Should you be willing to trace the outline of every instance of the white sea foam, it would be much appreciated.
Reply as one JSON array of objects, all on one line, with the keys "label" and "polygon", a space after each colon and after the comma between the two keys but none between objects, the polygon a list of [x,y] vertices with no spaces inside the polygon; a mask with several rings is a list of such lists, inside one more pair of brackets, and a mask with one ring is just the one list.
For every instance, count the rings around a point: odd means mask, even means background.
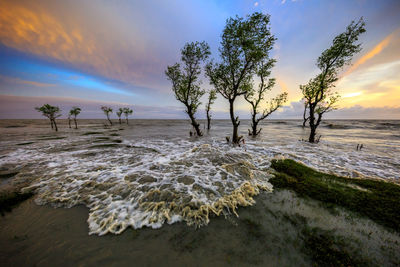
[{"label": "white sea foam", "polygon": [[[208,223],[211,214],[224,214],[235,213],[238,206],[250,205],[254,203],[253,197],[261,190],[271,190],[272,186],[268,183],[270,160],[278,155],[298,160],[321,171],[330,172],[346,176],[361,176],[400,179],[400,159],[398,146],[386,150],[387,145],[377,141],[371,143],[362,151],[356,151],[352,145],[338,143],[335,138],[328,138],[317,145],[295,140],[290,135],[283,137],[277,135],[269,138],[248,139],[245,147],[232,147],[223,142],[224,137],[219,133],[196,140],[183,139],[179,136],[161,136],[142,138],[130,138],[129,134],[121,134],[122,143],[117,143],[110,137],[97,142],[99,135],[69,134],[66,139],[38,141],[32,144],[21,146],[2,152],[0,166],[13,166],[19,173],[14,179],[16,183],[25,180],[32,180],[30,188],[37,192],[36,203],[67,207],[83,204],[89,208],[88,224],[91,234],[119,233],[128,227],[139,228],[145,226],[156,228],[168,223],[183,221],[191,225],[203,225]],[[12,142],[7,140],[7,147],[11,146]],[[110,134],[103,131],[101,135]]]},{"label": "white sea foam", "polygon": [[[254,156],[242,150],[225,145],[218,147],[209,144],[195,143],[185,141],[163,142],[157,141],[153,142],[145,141],[126,146],[122,145],[118,148],[107,149],[102,147],[98,149],[89,147],[76,151],[62,151],[63,144],[40,152],[26,151],[18,150],[8,156],[25,161],[41,162],[45,164],[45,169],[41,171],[40,178],[27,189],[35,189],[37,193],[36,203],[41,204],[51,204],[57,206],[71,207],[78,204],[84,204],[90,208],[88,221],[91,234],[120,233],[128,227],[139,228],[146,226],[155,228],[161,227],[164,222],[171,223],[184,220],[189,224],[200,226],[208,223],[210,214],[236,213],[235,209],[241,205],[246,206],[254,203],[252,196],[257,195],[260,189],[271,190],[272,186],[268,182],[269,174],[256,168],[257,162]],[[94,156],[80,157],[90,152],[98,152]],[[57,151],[53,157],[49,159],[49,151]]]}]

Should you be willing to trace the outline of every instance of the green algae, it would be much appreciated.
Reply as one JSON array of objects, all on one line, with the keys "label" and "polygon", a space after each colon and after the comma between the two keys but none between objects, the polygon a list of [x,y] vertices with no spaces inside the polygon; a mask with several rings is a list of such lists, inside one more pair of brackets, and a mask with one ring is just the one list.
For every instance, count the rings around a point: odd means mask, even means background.
[{"label": "green algae", "polygon": [[274,177],[268,181],[273,184],[274,188],[286,188],[294,191],[301,197],[308,197],[322,202],[328,208],[333,208],[336,206],[340,206],[349,210],[355,213],[369,218],[377,223],[394,230],[400,233],[400,186],[387,182],[378,180],[358,179],[341,177],[316,171],[302,164],[290,159],[283,160],[273,160],[271,166],[276,172]]},{"label": "green algae", "polygon": [[302,232],[304,244],[304,251],[312,257],[313,262],[313,266],[373,266],[372,262],[364,258],[356,252],[354,251],[349,252],[351,246],[348,241],[344,237],[336,235],[331,231],[324,230],[317,227],[309,228],[305,227]]}]

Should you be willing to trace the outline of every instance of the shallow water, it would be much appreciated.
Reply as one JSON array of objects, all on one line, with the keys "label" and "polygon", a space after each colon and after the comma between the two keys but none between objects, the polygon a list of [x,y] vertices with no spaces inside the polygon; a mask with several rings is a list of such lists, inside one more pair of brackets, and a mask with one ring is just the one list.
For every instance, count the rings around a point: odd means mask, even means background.
[{"label": "shallow water", "polygon": [[[178,261],[182,264],[198,262],[220,265],[228,264],[232,261],[250,264],[270,263],[270,265],[289,264],[310,265],[310,260],[303,250],[292,222],[284,222],[284,214],[272,219],[263,212],[273,199],[272,186],[267,182],[270,176],[268,169],[272,158],[280,155],[298,160],[317,169],[346,176],[367,176],[400,181],[400,121],[327,121],[320,126],[321,142],[316,145],[300,141],[307,138],[308,131],[300,126],[302,121],[269,121],[263,123],[261,135],[255,139],[246,136],[248,121],[242,121],[241,133],[246,139],[246,146],[232,147],[225,143],[225,136],[230,135],[231,126],[229,121],[214,121],[212,130],[200,139],[188,136],[190,128],[187,121],[171,120],[131,120],[129,125],[106,127],[103,120],[79,120],[79,130],[68,129],[65,121],[60,121],[58,133],[52,132],[45,120],[1,120],[0,125],[0,174],[17,173],[11,177],[1,180],[1,188],[17,186],[37,192],[34,202],[41,205],[49,204],[55,207],[71,207],[84,204],[87,208],[53,209],[47,206],[39,207],[29,201],[4,218],[3,241],[13,242],[16,250],[14,255],[30,255],[37,253],[36,262],[49,263],[66,249],[70,254],[68,259],[81,263],[89,263],[90,251],[108,245],[112,246],[90,264],[112,259],[118,261],[113,255],[120,249],[123,255],[130,253],[137,256],[143,252],[142,263],[156,264],[166,258],[172,263],[175,258],[186,255]],[[129,227],[141,230],[127,231],[119,237],[88,237],[87,233],[99,235],[121,233]],[[246,217],[256,220],[263,226],[249,226]],[[285,233],[276,233],[268,228],[281,226],[289,229],[279,229]],[[248,231],[253,231],[255,227],[257,231],[253,239],[247,240]],[[80,242],[90,244],[85,252],[79,246]],[[25,247],[36,239],[40,243],[31,248]],[[209,246],[213,242],[217,248],[213,256]],[[248,250],[240,250],[243,242],[248,242]],[[53,248],[47,247],[50,242],[60,242]],[[361,151],[357,151],[356,146],[361,143],[365,146]],[[26,217],[36,219],[30,224],[26,224]],[[254,205],[256,201],[261,202],[250,208],[240,207]],[[156,231],[143,227],[162,228]],[[142,237],[131,240],[131,235]],[[372,246],[380,247],[377,240]],[[166,226],[180,221],[184,223]],[[127,263],[125,259],[118,259],[122,263]],[[21,233],[26,233],[27,237],[21,237]],[[382,259],[383,252],[376,257]],[[224,248],[226,242],[232,245]]]}]

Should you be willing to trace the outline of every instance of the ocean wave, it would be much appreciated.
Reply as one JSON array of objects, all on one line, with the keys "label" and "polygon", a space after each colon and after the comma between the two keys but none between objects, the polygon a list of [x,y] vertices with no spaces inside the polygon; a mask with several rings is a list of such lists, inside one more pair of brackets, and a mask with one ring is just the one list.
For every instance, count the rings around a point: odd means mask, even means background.
[{"label": "ocean wave", "polygon": [[[50,163],[48,171],[43,173],[41,178],[25,190],[35,190],[37,194],[36,203],[41,204],[51,204],[55,206],[71,207],[80,204],[86,205],[89,209],[89,216],[88,221],[90,233],[102,235],[109,233],[119,234],[128,227],[140,228],[145,226],[155,228],[161,227],[165,223],[171,223],[182,221],[197,227],[208,224],[210,216],[233,213],[237,215],[236,209],[240,206],[246,206],[254,204],[254,196],[259,194],[260,190],[271,191],[273,186],[268,183],[269,175],[266,171],[261,171],[252,163],[253,159],[251,155],[241,150],[216,148],[209,144],[202,144],[191,149],[173,153],[167,149],[160,154],[151,149],[145,150],[140,150],[143,156],[131,158],[127,154],[133,152],[132,147],[121,149],[111,155],[97,155],[86,161],[76,161],[65,154],[62,160]],[[120,162],[116,156],[125,159]],[[143,147],[147,145],[143,144],[135,147]],[[130,149],[129,153],[123,149]],[[78,153],[88,153],[82,151]]]}]

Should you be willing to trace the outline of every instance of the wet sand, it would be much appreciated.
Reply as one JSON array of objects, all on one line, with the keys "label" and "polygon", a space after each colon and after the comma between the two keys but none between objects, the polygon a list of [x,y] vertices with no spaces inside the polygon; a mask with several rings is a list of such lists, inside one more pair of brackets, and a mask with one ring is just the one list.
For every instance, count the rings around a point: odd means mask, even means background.
[{"label": "wet sand", "polygon": [[182,223],[166,225],[159,229],[144,228],[135,230],[130,228],[119,235],[109,234],[104,236],[88,235],[88,226],[86,222],[88,215],[87,207],[79,206],[67,209],[47,206],[37,206],[31,199],[22,203],[10,213],[6,214],[0,221],[0,261],[6,266],[75,266],[79,265],[90,266],[106,265],[117,266],[233,266],[243,265],[266,266],[312,266],[312,252],[305,244],[309,238],[304,231],[308,229],[318,229],[330,232],[340,240],[345,240],[342,244],[357,258],[367,259],[368,265],[395,266],[400,263],[400,235],[387,230],[367,219],[362,218],[343,210],[329,211],[316,201],[299,198],[289,191],[281,190],[273,193],[262,193],[256,199],[257,203],[253,206],[239,209],[239,218],[233,215],[214,217],[208,225],[197,229]]}]

